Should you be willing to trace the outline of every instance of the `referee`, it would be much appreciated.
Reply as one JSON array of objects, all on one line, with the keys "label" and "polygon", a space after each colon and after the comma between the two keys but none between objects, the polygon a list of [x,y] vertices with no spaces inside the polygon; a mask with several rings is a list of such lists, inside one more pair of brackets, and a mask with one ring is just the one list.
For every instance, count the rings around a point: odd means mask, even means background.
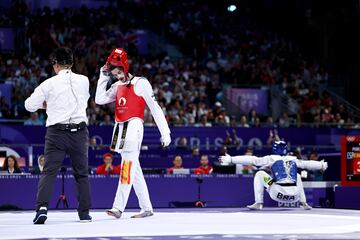
[{"label": "referee", "polygon": [[89,214],[91,203],[88,175],[88,137],[86,108],[89,97],[89,82],[88,77],[71,72],[71,68],[73,64],[73,52],[68,48],[57,48],[51,56],[50,60],[56,75],[46,80],[37,87],[32,94],[25,102],[25,107],[29,112],[34,112],[40,109],[46,109],[47,117],[46,125],[47,129],[45,140],[45,165],[39,181],[36,202],[36,215],[33,221],[34,224],[44,224],[47,218],[47,210],[56,177],[62,165],[65,154],[69,154],[72,164],[73,172],[76,182],[78,203],[78,214],[81,222],[91,222],[92,218]]}]

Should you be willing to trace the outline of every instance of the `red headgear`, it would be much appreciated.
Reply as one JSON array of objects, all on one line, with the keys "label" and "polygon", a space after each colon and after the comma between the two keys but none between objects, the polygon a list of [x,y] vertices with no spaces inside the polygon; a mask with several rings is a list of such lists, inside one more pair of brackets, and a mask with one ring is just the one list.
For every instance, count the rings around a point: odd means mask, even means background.
[{"label": "red headgear", "polygon": [[129,64],[127,60],[127,54],[125,50],[121,48],[115,48],[108,57],[107,60],[107,64],[110,64],[111,66],[118,67],[122,67],[124,72],[125,78],[126,80],[129,68]]}]

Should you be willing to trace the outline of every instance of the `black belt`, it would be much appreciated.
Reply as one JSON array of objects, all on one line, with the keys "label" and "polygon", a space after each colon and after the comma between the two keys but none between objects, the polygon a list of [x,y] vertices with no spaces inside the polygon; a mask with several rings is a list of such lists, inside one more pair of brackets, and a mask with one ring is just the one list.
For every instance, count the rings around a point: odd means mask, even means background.
[{"label": "black belt", "polygon": [[[119,132],[119,125],[117,122],[116,127],[112,141],[110,149],[114,151],[115,151],[116,146],[118,138]],[[119,149],[122,149],[124,147],[126,134],[128,125],[128,122],[124,122],[121,136],[121,141],[119,147]]]},{"label": "black belt", "polygon": [[84,129],[87,126],[85,122],[81,122],[78,124],[73,123],[65,124],[61,124],[59,123],[52,126],[53,127],[54,127],[59,130],[65,131],[76,132],[76,131]]},{"label": "black belt", "polygon": [[285,186],[283,187],[288,186],[296,186],[296,183],[275,183],[281,186]]}]

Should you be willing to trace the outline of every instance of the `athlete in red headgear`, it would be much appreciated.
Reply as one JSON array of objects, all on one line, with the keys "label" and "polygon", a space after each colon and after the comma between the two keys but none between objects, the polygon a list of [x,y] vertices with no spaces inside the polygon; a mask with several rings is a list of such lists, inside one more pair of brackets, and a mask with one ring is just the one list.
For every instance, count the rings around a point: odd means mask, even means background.
[{"label": "athlete in red headgear", "polygon": [[[169,128],[163,112],[158,103],[156,102],[151,84],[146,78],[133,76],[128,72],[129,68],[129,64],[127,58],[127,53],[122,48],[116,48],[110,54],[105,65],[101,69],[96,91],[95,102],[101,105],[115,101],[115,123],[111,145],[111,149],[121,154],[122,158],[120,179],[112,209],[107,210],[108,214],[117,218],[120,218],[128,200],[132,185],[138,198],[141,211],[139,214],[132,216],[138,218],[152,216],[153,210],[145,180],[140,166],[139,159],[140,149],[143,137],[143,125],[145,105],[148,106],[161,134],[161,142],[163,147],[167,147],[171,141]],[[118,80],[106,91],[107,84],[111,78]]]},{"label": "athlete in red headgear", "polygon": [[110,70],[110,74],[112,69],[117,68],[122,69],[124,74],[124,78],[119,80],[127,80],[128,76],[129,65],[127,59],[127,54],[124,49],[120,48],[115,48],[108,57],[107,60],[106,67],[108,67],[108,69],[102,69],[106,71],[109,70]]}]

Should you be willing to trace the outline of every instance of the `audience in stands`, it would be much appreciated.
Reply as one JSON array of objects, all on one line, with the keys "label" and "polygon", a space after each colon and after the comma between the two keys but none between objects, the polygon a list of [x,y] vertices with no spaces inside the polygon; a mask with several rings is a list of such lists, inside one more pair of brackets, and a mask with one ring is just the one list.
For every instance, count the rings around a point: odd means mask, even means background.
[{"label": "audience in stands", "polygon": [[[253,174],[257,168],[257,167],[252,165],[248,165],[236,164],[236,173],[239,174]],[[247,146],[245,150],[244,155],[253,156],[254,152],[254,148],[250,146]]]},{"label": "audience in stands", "polygon": [[[275,127],[308,126],[319,127],[328,126],[352,128],[360,128],[358,120],[345,104],[336,102],[329,92],[320,90],[318,86],[327,82],[329,77],[327,71],[315,61],[307,61],[294,43],[274,32],[262,28],[253,20],[251,11],[237,19],[235,29],[233,19],[226,17],[221,18],[215,17],[217,9],[208,8],[205,2],[194,2],[180,1],[176,3],[161,0],[161,9],[157,5],[157,1],[127,1],[127,16],[121,8],[116,11],[110,7],[91,9],[84,7],[76,9],[53,10],[46,7],[33,12],[25,5],[14,5],[9,14],[3,14],[0,20],[0,25],[21,27],[25,29],[24,37],[31,46],[16,45],[17,49],[14,53],[0,55],[0,83],[12,85],[11,102],[7,102],[4,96],[0,96],[0,120],[20,120],[26,125],[45,125],[45,112],[42,110],[30,115],[24,108],[24,101],[36,86],[54,74],[48,59],[49,54],[55,47],[64,46],[72,48],[75,53],[75,71],[89,76],[91,97],[88,104],[87,114],[90,125],[113,126],[115,108],[111,104],[104,106],[96,105],[94,99],[99,70],[112,48],[120,46],[128,50],[131,66],[131,73],[147,77],[151,82],[157,99],[171,126],[194,126],[201,127],[226,126],[247,128],[252,127],[267,127],[271,128],[267,145],[280,138]],[[224,84],[239,86],[272,88],[271,93],[279,97],[284,104],[284,108],[276,118],[252,110],[239,116],[228,116]],[[134,30],[144,26],[143,19],[152,19],[151,30],[168,38],[180,51],[184,57],[175,59],[164,54],[150,54],[140,55],[136,48],[137,38]],[[241,144],[235,130],[231,134],[227,132],[225,146],[221,148],[220,155],[225,154]],[[104,163],[96,169],[103,174],[120,172],[120,166],[112,166],[112,154],[104,154]],[[174,166],[166,171],[171,174],[174,169],[182,169],[182,156],[176,156],[173,162]],[[95,137],[90,139],[90,150],[103,149]],[[145,111],[145,126],[155,126],[150,113]],[[190,149],[185,137],[179,139],[178,149]],[[194,148],[192,156],[199,156],[199,148]],[[16,157],[8,162],[17,166]],[[128,17],[140,14],[142,19]],[[246,154],[252,154],[252,149],[247,149]],[[10,172],[17,172],[16,167],[12,167]]]},{"label": "audience in stands", "polygon": [[36,112],[34,112],[30,114],[30,118],[25,121],[24,124],[25,125],[34,125],[39,126],[44,125],[44,121],[40,120],[39,117],[38,113]]},{"label": "audience in stands", "polygon": [[176,146],[176,149],[183,150],[189,150],[190,148],[190,146],[188,145],[186,137],[180,137]]},{"label": "audience in stands", "polygon": [[270,146],[276,141],[277,141],[281,140],[279,135],[278,134],[278,130],[276,129],[272,129],[269,131],[269,135],[267,141],[267,145]]},{"label": "audience in stands", "polygon": [[192,156],[195,157],[200,155],[200,148],[197,146],[195,146],[192,150]]},{"label": "audience in stands", "polygon": [[218,155],[221,156],[226,156],[224,155],[228,154],[228,150],[227,145],[226,147],[225,145],[221,147]]},{"label": "audience in stands", "polygon": [[173,167],[167,169],[167,174],[173,174],[175,168],[176,169],[183,169],[182,162],[183,164],[182,157],[180,155],[176,155],[173,161]]},{"label": "audience in stands", "polygon": [[[309,179],[312,181],[323,181],[324,176],[323,175],[324,172],[319,170],[317,170],[309,172]],[[308,156],[308,160],[320,161],[319,160],[318,154],[316,150],[313,150],[309,152]]]},{"label": "audience in stands", "polygon": [[90,138],[89,143],[89,148],[92,150],[101,150],[104,148],[101,145],[102,143],[98,141],[97,137],[94,136]]},{"label": "audience in stands", "polygon": [[6,119],[11,118],[11,110],[9,105],[6,100],[5,96],[1,96],[0,99],[0,119],[2,118]]},{"label": "audience in stands", "polygon": [[202,155],[200,161],[200,166],[194,170],[194,174],[200,174],[198,175],[207,174],[211,174],[213,172],[213,168],[212,167],[209,163],[208,155]]},{"label": "audience in stands", "polygon": [[[216,18],[218,9],[208,8],[206,3],[191,4],[184,2],[173,4],[162,1],[162,9],[157,8],[156,1],[127,2],[137,10],[137,12],[127,11],[129,15],[138,15],[138,11],[158,23],[151,26],[153,30],[166,35],[189,58],[174,59],[165,55],[139,55],[136,46],[137,37],[133,30],[145,26],[141,20],[124,15],[121,10],[115,11],[110,7],[101,7],[95,10],[84,7],[77,9],[52,10],[46,7],[30,13],[29,9],[20,11],[14,7],[9,12],[18,14],[5,14],[0,20],[0,24],[23,27],[27,18],[25,37],[31,44],[31,51],[24,45],[18,45],[14,54],[3,54],[0,59],[0,81],[13,86],[11,103],[1,96],[0,107],[0,118],[24,120],[29,116],[23,106],[24,99],[45,79],[54,74],[48,60],[49,53],[57,46],[63,45],[74,49],[76,57],[75,66],[76,71],[89,76],[91,97],[88,111],[89,125],[112,126],[114,112],[111,106],[97,106],[93,100],[100,67],[104,64],[107,55],[114,46],[121,46],[128,50],[132,66],[131,73],[147,76],[153,85],[154,92],[171,126],[215,126],[270,127],[276,124],[280,127],[287,127],[296,124],[300,126],[305,123],[310,123],[317,127],[328,125],[339,127],[356,127],[356,119],[346,106],[336,103],[327,92],[322,93],[316,85],[327,83],[328,75],[325,69],[314,61],[308,63],[293,43],[277,34],[257,26],[251,11],[236,18],[237,27],[233,28],[235,20],[229,17]],[[287,107],[276,120],[252,110],[249,116],[236,117],[228,116],[223,104],[225,97],[222,91],[223,83],[236,85],[259,86],[272,86],[276,94],[283,97]],[[147,111],[145,117],[145,126],[153,126],[153,120]],[[39,111],[39,119],[36,124],[44,123],[44,111]],[[27,123],[33,124],[32,115]],[[193,9],[206,9],[206,11],[193,11]],[[174,14],[177,12],[187,12],[187,14]],[[77,21],[76,27],[70,22]],[[147,9],[157,9],[153,13]],[[209,36],[208,32],[216,33]]]},{"label": "audience in stands", "polygon": [[[249,128],[250,126],[248,123],[246,115],[242,115],[240,118],[240,121],[238,126],[241,127],[245,128]],[[255,120],[254,118],[254,122],[255,124]]]},{"label": "audience in stands", "polygon": [[5,158],[2,168],[2,171],[4,171],[8,173],[9,174],[17,174],[22,173],[21,168],[20,170],[19,165],[17,159],[14,155],[10,155]]},{"label": "audience in stands", "polygon": [[121,166],[120,165],[116,166],[113,165],[113,156],[111,153],[107,153],[103,155],[103,161],[104,163],[96,168],[96,174],[120,174],[121,168]]},{"label": "audience in stands", "polygon": [[37,160],[38,164],[38,166],[34,167],[31,172],[31,174],[41,174],[44,168],[45,164],[45,157],[44,155],[40,155]]}]

